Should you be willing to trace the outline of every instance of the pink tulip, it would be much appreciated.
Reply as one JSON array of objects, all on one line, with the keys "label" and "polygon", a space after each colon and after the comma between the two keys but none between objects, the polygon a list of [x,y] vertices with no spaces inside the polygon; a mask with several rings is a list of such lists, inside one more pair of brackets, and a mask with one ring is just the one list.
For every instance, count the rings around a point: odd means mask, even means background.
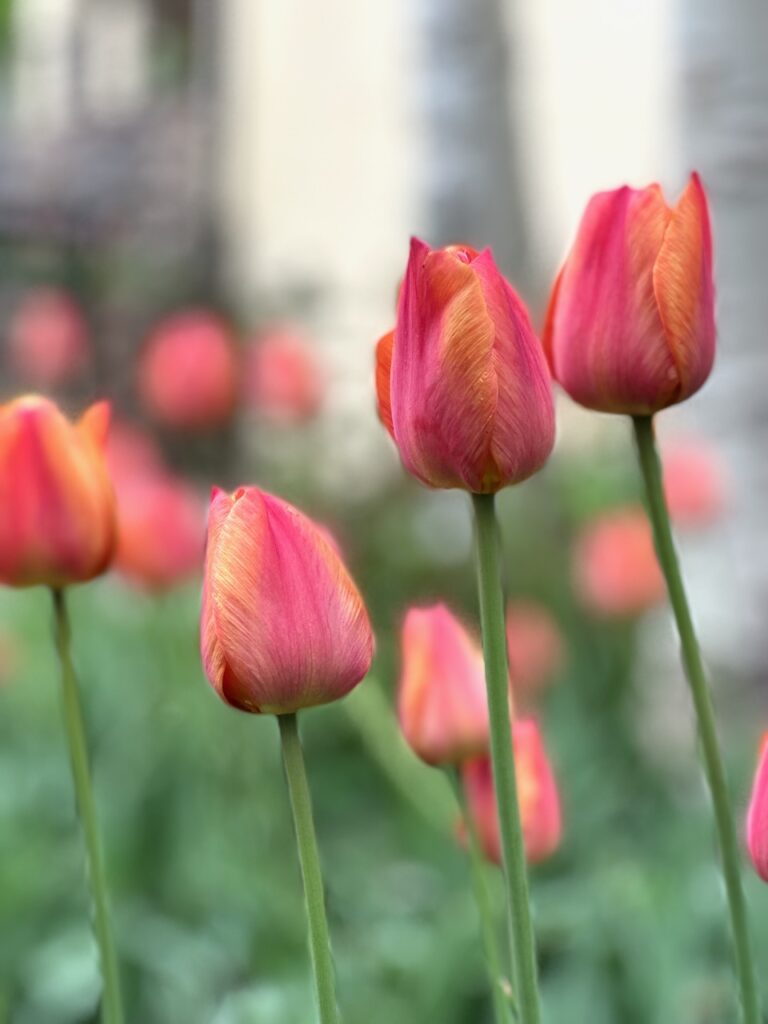
[{"label": "pink tulip", "polygon": [[10,353],[15,369],[24,380],[37,388],[52,389],[62,385],[81,372],[87,364],[89,356],[88,329],[82,313],[76,303],[67,293],[54,288],[38,288],[26,294],[13,316],[9,328]]},{"label": "pink tulip", "polygon": [[439,604],[428,608],[413,608],[408,611],[402,628],[402,668],[398,694],[398,711],[401,729],[406,740],[417,755],[427,762],[434,765],[457,762],[486,750],[489,742],[489,724],[482,652],[477,643],[445,605]]},{"label": "pink tulip", "polygon": [[690,528],[709,525],[717,520],[722,513],[725,505],[725,485],[723,468],[713,449],[701,441],[679,441],[663,445],[662,455],[664,492],[671,517],[678,525]]},{"label": "pink tulip", "polygon": [[675,207],[668,206],[658,184],[637,191],[628,187],[595,195],[589,202],[570,253],[555,283],[543,338],[554,377],[576,402],[596,410],[634,415],[650,414],[689,397],[704,384],[712,368],[715,349],[714,292],[712,276],[712,247],[707,199],[699,178],[695,173]]},{"label": "pink tulip", "polygon": [[305,422],[318,414],[322,405],[324,394],[324,379],[312,350],[302,338],[288,329],[274,331],[256,339],[249,349],[246,370],[246,392],[249,402],[256,411],[277,423],[288,424]]},{"label": "pink tulip", "polygon": [[114,497],[107,469],[104,449],[110,416],[108,403],[92,405],[77,423],[71,423],[50,400],[30,394],[0,406],[0,581],[13,586],[44,584],[54,587],[89,580],[105,571],[113,555],[116,538]]},{"label": "pink tulip", "polygon": [[747,845],[750,857],[757,873],[764,881],[768,882],[768,731],[763,736],[747,817]]},{"label": "pink tulip", "polygon": [[148,339],[140,357],[138,383],[141,398],[148,412],[158,421],[176,428],[206,428],[219,426],[230,418],[234,411],[238,395],[239,359],[234,340],[224,323],[212,313],[202,310],[191,310],[170,317],[157,326]]},{"label": "pink tulip", "polygon": [[[534,719],[520,719],[513,722],[512,729],[519,806],[526,855],[529,863],[537,863],[552,855],[560,844],[562,833],[562,818],[559,795],[553,771],[547,755],[539,727]],[[497,865],[502,863],[500,835],[491,760],[487,755],[466,761],[461,772],[469,808],[474,820],[481,846],[486,857]]]},{"label": "pink tulip", "polygon": [[516,703],[522,706],[534,699],[554,678],[563,663],[563,642],[559,628],[548,610],[531,602],[519,601],[508,604],[506,616],[506,628],[510,681]]},{"label": "pink tulip", "polygon": [[637,615],[663,601],[666,592],[664,579],[657,561],[650,522],[642,508],[632,506],[607,513],[587,525],[577,540],[573,565],[575,590],[584,604],[598,614],[611,617],[625,617]]},{"label": "pink tulip", "polygon": [[340,699],[362,679],[370,667],[373,651],[373,636],[363,600],[336,551],[313,522],[291,505],[254,487],[241,487],[232,495],[214,488],[210,510],[201,622],[201,655],[208,679],[224,701],[247,712],[280,714]]},{"label": "pink tulip", "polygon": [[[523,303],[498,270],[489,249],[479,253],[465,245],[433,250],[414,238],[399,300],[394,342],[380,341],[377,354],[377,392],[381,418],[392,434],[405,467],[423,483],[438,488],[461,488],[485,494],[525,479],[544,465],[554,443],[554,416],[550,379],[544,355]],[[386,361],[391,355],[391,373],[386,374]]]}]

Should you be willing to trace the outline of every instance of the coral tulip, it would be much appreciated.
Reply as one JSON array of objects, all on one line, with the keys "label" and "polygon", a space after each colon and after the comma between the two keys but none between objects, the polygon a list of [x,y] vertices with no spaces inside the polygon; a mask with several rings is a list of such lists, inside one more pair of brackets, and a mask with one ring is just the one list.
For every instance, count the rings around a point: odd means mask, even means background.
[{"label": "coral tulip", "polygon": [[249,349],[246,370],[246,393],[250,403],[256,411],[275,422],[288,424],[305,422],[318,414],[322,404],[324,391],[324,379],[310,346],[299,336],[287,330],[276,330],[255,340]]},{"label": "coral tulip", "polygon": [[373,638],[367,612],[357,588],[324,531],[291,505],[254,487],[241,487],[232,495],[214,488],[210,509],[201,624],[201,653],[207,676],[223,700],[245,711],[282,714],[341,698],[361,680],[369,669],[373,651]]},{"label": "coral tulip", "polygon": [[[538,724],[532,719],[519,719],[512,724],[512,732],[518,795],[526,856],[530,863],[537,863],[553,854],[562,840],[562,818],[559,796],[552,768],[548,758]],[[489,860],[501,865],[500,838],[491,761],[486,755],[466,761],[461,772],[469,809],[473,816],[482,849]]]},{"label": "coral tulip", "polygon": [[76,424],[69,422],[52,401],[33,395],[15,399],[0,408],[0,581],[17,587],[41,583],[56,587],[90,579],[105,571],[112,557],[116,538],[114,499],[104,453],[110,411],[107,403],[92,405]]},{"label": "coral tulip", "polygon": [[596,195],[589,202],[570,253],[556,281],[549,307],[543,341],[554,377],[576,402],[599,411],[637,415],[650,414],[689,397],[705,383],[713,364],[715,348],[714,291],[712,275],[712,247],[707,199],[699,178],[694,174],[676,206],[669,207],[658,184],[639,190],[626,187]]},{"label": "coral tulip", "polygon": [[402,734],[416,754],[428,763],[436,765],[457,762],[486,750],[489,742],[489,726],[482,651],[465,628],[444,604],[431,607],[410,609],[405,618],[402,631],[402,669],[398,694],[398,712]]},{"label": "coral tulip", "polygon": [[72,298],[66,293],[53,288],[40,288],[26,294],[13,316],[9,328],[9,344],[12,361],[17,371],[24,380],[39,388],[54,388],[63,384],[83,370],[88,360],[88,329],[82,313]]},{"label": "coral tulip", "polygon": [[506,630],[510,679],[513,693],[518,701],[524,702],[533,697],[551,681],[561,666],[563,658],[563,644],[561,634],[552,616],[545,608],[529,602],[520,601],[508,604],[506,618]]},{"label": "coral tulip", "polygon": [[716,521],[722,512],[725,504],[725,486],[723,468],[712,448],[700,441],[679,441],[663,446],[662,458],[664,491],[670,516],[678,525],[689,528],[708,525]]},{"label": "coral tulip", "polygon": [[768,731],[763,736],[747,817],[746,834],[748,851],[756,871],[763,880],[768,882]]},{"label": "coral tulip", "polygon": [[144,405],[154,418],[176,428],[205,428],[219,426],[232,415],[237,401],[239,365],[236,345],[228,329],[214,314],[201,310],[191,310],[171,317],[161,323],[149,337],[140,357],[138,384]]},{"label": "coral tulip", "polygon": [[[433,250],[414,238],[399,302],[393,342],[382,340],[377,349],[377,392],[381,417],[395,441],[405,467],[422,482],[436,488],[463,488],[476,493],[490,493],[529,477],[545,463],[554,443],[554,417],[550,378],[543,351],[522,301],[498,270],[489,249],[479,253],[465,245]],[[391,372],[387,376],[386,363],[391,355]]]},{"label": "coral tulip", "polygon": [[656,556],[650,523],[643,509],[632,506],[607,513],[587,525],[577,541],[574,556],[574,585],[579,596],[586,606],[601,615],[622,617],[640,614],[663,600],[665,593],[665,582]]}]

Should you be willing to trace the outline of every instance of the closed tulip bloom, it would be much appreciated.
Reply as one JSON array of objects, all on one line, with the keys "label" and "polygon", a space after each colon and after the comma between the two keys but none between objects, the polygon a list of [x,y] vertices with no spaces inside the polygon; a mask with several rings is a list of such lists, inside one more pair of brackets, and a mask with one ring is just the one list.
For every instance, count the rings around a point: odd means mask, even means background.
[{"label": "closed tulip bloom", "polygon": [[714,296],[710,223],[706,196],[698,176],[694,173],[676,206],[669,207],[658,184],[639,190],[626,187],[593,196],[586,209],[573,246],[555,283],[543,338],[554,377],[577,403],[599,411],[637,415],[650,414],[690,397],[704,384],[712,368],[715,347]]},{"label": "closed tulip bloom", "polygon": [[76,424],[69,421],[51,401],[39,396],[24,396],[0,407],[0,582],[14,586],[45,584],[55,587],[91,579],[104,571],[111,561],[116,539],[114,499],[104,452],[110,410],[107,402],[93,405]]},{"label": "closed tulip bloom", "polygon": [[215,314],[202,310],[189,310],[170,317],[157,326],[147,341],[141,355],[138,374],[138,386],[144,406],[156,420],[175,428],[201,429],[217,427],[228,420],[233,413],[238,399],[239,359],[234,340],[225,324]]},{"label": "closed tulip bloom", "polygon": [[[405,467],[422,482],[435,488],[461,488],[478,493],[491,493],[529,477],[545,463],[554,443],[554,416],[550,377],[543,352],[523,303],[497,268],[489,249],[480,253],[464,245],[434,250],[414,238],[400,296],[393,342],[382,340],[377,349],[377,393],[381,418],[395,441]],[[391,356],[391,370],[387,377],[386,362]]]},{"label": "closed tulip bloom", "polygon": [[254,487],[241,487],[232,495],[214,488],[210,509],[201,621],[201,655],[208,679],[225,702],[248,712],[282,714],[340,699],[364,677],[370,667],[373,651],[373,636],[363,600],[325,531],[291,505]]},{"label": "closed tulip bloom", "polygon": [[573,571],[574,586],[581,601],[592,611],[606,617],[629,617],[638,615],[663,601],[666,591],[664,578],[656,556],[651,526],[643,508],[632,506],[607,513],[587,525],[577,540],[574,552]]},{"label": "closed tulip bloom", "polygon": [[[512,729],[518,796],[526,857],[530,863],[537,863],[552,855],[560,844],[562,833],[562,816],[559,796],[553,771],[545,749],[539,726],[534,719],[518,719],[513,724]],[[481,846],[486,857],[497,865],[502,863],[500,835],[491,760],[487,755],[466,761],[461,772],[469,809],[473,816]]]},{"label": "closed tulip bloom", "polygon": [[524,703],[533,699],[551,682],[562,665],[563,657],[563,643],[560,631],[553,617],[547,609],[532,602],[516,601],[508,604],[506,616],[506,631],[510,680],[512,691],[517,701]]},{"label": "closed tulip bloom", "polygon": [[748,811],[746,830],[747,845],[750,857],[757,873],[764,881],[768,882],[768,731],[762,739],[759,758]]},{"label": "closed tulip bloom", "polygon": [[482,651],[465,628],[444,604],[440,604],[427,608],[411,608],[407,614],[402,628],[402,665],[398,696],[398,715],[403,736],[416,754],[429,764],[437,765],[457,762],[487,749],[489,741],[489,724]]}]

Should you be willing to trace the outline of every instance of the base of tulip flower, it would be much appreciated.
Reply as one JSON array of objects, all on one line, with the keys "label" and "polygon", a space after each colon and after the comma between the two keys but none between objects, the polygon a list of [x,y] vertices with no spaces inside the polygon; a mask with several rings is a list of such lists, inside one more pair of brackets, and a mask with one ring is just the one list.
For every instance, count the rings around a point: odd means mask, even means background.
[{"label": "base of tulip flower", "polygon": [[731,800],[718,738],[714,711],[701,654],[676,553],[664,491],[661,467],[656,448],[653,419],[649,416],[633,417],[634,432],[659,562],[663,571],[680,640],[682,662],[689,684],[697,719],[703,764],[713,807],[731,923],[736,965],[745,1024],[761,1024],[760,1002],[748,925],[746,903],[742,884],[739,848]]},{"label": "base of tulip flower", "polygon": [[496,1024],[511,1024],[516,1015],[509,982],[502,972],[497,933],[497,923],[493,911],[487,885],[487,866],[481,849],[475,820],[458,769],[449,769],[447,773],[455,791],[466,833],[466,839],[471,869],[473,890],[477,907],[495,1014]]},{"label": "base of tulip flower", "polygon": [[335,975],[326,913],[324,888],[311,804],[311,800],[296,713],[277,715],[280,732],[283,762],[288,786],[304,889],[309,943],[319,1015],[321,1024],[340,1024],[335,992]]},{"label": "base of tulip flower", "polygon": [[99,951],[103,984],[102,1017],[103,1024],[123,1024],[123,1015],[118,964],[110,920],[106,875],[91,784],[86,740],[78,684],[71,657],[71,633],[64,592],[60,589],[52,589],[55,620],[55,640],[61,667],[63,710],[71,763],[76,802],[86,848],[87,870],[93,902],[93,925]]},{"label": "base of tulip flower", "polygon": [[490,726],[491,753],[506,890],[507,914],[512,950],[514,993],[519,1009],[519,1024],[539,1024],[540,1012],[535,941],[530,907],[527,868],[518,798],[511,729],[508,667],[503,593],[500,564],[501,557],[494,494],[472,494],[476,534],[477,575]]}]

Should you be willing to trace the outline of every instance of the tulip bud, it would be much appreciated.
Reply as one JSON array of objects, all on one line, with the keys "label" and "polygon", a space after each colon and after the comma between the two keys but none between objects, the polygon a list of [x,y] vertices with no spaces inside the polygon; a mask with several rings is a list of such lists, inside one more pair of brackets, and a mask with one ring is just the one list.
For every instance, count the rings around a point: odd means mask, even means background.
[{"label": "tulip bud", "polygon": [[416,754],[428,763],[434,765],[457,762],[486,750],[489,742],[489,725],[482,651],[464,627],[445,605],[439,604],[429,608],[411,608],[407,614],[402,629],[402,668],[398,696],[398,714],[403,735]]},{"label": "tulip bud", "polygon": [[547,609],[530,602],[517,601],[508,605],[506,616],[506,631],[510,682],[515,699],[522,705],[536,696],[552,681],[563,661],[563,642],[558,626]]},{"label": "tulip bud", "polygon": [[159,324],[148,339],[142,352],[139,365],[138,384],[144,406],[155,419],[176,428],[200,429],[219,426],[233,414],[237,400],[239,366],[237,352],[234,341],[225,325],[214,314],[201,310],[191,310],[171,317]]},{"label": "tulip bud", "polygon": [[324,531],[291,505],[254,487],[241,487],[232,495],[214,488],[210,509],[201,624],[201,655],[208,679],[225,702],[248,712],[282,714],[340,699],[364,677],[371,665],[373,638],[367,612],[357,588]]},{"label": "tulip bud", "polygon": [[[550,377],[544,355],[523,303],[497,269],[489,249],[480,253],[462,245],[433,250],[414,238],[400,298],[393,342],[382,339],[377,350],[377,391],[380,415],[392,434],[405,467],[422,482],[436,488],[463,488],[476,493],[490,493],[529,477],[544,464],[554,444],[554,416]],[[391,356],[391,371],[387,375],[386,362]]]},{"label": "tulip bud", "polygon": [[768,882],[768,731],[763,736],[748,812],[746,829],[748,851],[756,871],[763,880]]},{"label": "tulip bud", "polygon": [[576,542],[573,565],[574,586],[582,602],[595,613],[610,617],[625,617],[638,615],[661,602],[666,594],[665,581],[657,560],[651,526],[642,507],[630,507],[607,513],[587,525]]},{"label": "tulip bud", "polygon": [[[512,733],[517,783],[517,791],[526,857],[530,863],[536,863],[553,854],[559,845],[562,833],[562,820],[559,796],[554,776],[538,725],[534,719],[520,719],[513,722]],[[501,845],[491,759],[487,755],[466,761],[462,769],[462,778],[469,809],[474,821],[482,848],[487,858],[498,864],[502,863]]]},{"label": "tulip bud", "polygon": [[76,424],[70,423],[51,400],[32,395],[15,399],[0,408],[0,581],[13,586],[44,584],[55,587],[91,579],[106,570],[112,557],[116,537],[114,499],[104,453],[110,406],[104,402],[91,406]]},{"label": "tulip bud", "polygon": [[715,352],[714,287],[712,277],[712,247],[707,199],[699,178],[694,174],[675,208],[668,207],[658,184],[638,191],[627,187],[595,195],[589,202],[570,253],[554,285],[543,338],[553,376],[576,402],[599,411],[637,415],[650,414],[690,397],[704,384],[711,370]]}]

